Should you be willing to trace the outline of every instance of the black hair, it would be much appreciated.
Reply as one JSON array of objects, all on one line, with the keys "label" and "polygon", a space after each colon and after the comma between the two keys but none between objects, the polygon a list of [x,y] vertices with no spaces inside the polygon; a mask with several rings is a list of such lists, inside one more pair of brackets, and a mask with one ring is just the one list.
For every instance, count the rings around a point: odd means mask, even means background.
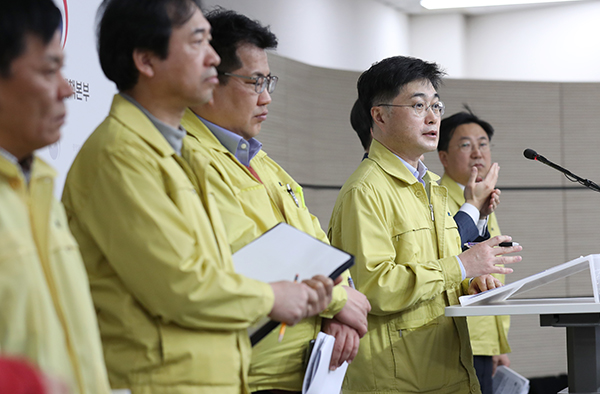
[{"label": "black hair", "polygon": [[223,84],[227,83],[228,77],[222,74],[225,72],[231,72],[242,67],[243,65],[237,53],[237,49],[244,44],[250,44],[262,49],[275,49],[278,44],[277,37],[270,30],[268,26],[263,26],[257,21],[231,10],[227,10],[219,7],[209,12],[205,15],[212,28],[212,39],[211,44],[221,59],[221,63],[217,67],[219,74],[219,81]]},{"label": "black hair", "polygon": [[0,77],[7,78],[10,76],[11,66],[12,62],[24,52],[26,48],[26,36],[30,34],[40,38],[45,45],[49,43],[61,25],[62,17],[60,12],[52,0],[4,0],[0,2]]},{"label": "black hair", "polygon": [[491,124],[477,117],[465,103],[464,105],[465,111],[459,112],[442,120],[440,126],[440,133],[437,151],[447,151],[449,143],[452,138],[454,132],[459,125],[474,123],[478,124],[486,133],[491,142],[494,132],[494,130]]},{"label": "black hair", "polygon": [[138,49],[151,51],[162,59],[167,59],[169,51],[169,42],[173,28],[181,26],[187,22],[193,15],[196,8],[201,9],[200,0],[104,0],[98,11],[98,17],[101,18],[97,28],[98,49],[101,67],[107,78],[115,83],[120,92],[133,88],[137,83],[140,74],[133,61],[134,50]]},{"label": "black hair", "polygon": [[[401,91],[404,86],[414,81],[423,80],[428,80],[436,90],[440,84],[441,79],[445,74],[436,63],[427,62],[417,58],[401,56],[394,56],[383,60],[374,64],[366,71],[362,73],[357,82],[358,98],[362,105],[365,112],[370,114],[371,109],[375,104],[388,103],[394,99]],[[372,126],[372,118],[370,123]]]},{"label": "black hair", "polygon": [[357,99],[354,104],[351,111],[350,118],[350,122],[353,128],[356,132],[365,151],[369,149],[372,141],[371,128],[371,118],[370,113],[365,112],[363,105]]}]

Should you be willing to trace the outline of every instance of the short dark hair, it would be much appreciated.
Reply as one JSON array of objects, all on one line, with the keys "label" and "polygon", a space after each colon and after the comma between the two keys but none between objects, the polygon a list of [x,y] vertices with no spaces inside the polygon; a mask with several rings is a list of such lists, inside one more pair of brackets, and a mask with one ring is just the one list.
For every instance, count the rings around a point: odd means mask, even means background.
[{"label": "short dark hair", "polygon": [[354,104],[351,111],[350,118],[350,122],[353,128],[356,132],[365,151],[369,149],[372,141],[371,128],[371,118],[370,113],[365,112],[365,110],[363,106],[357,98]]},{"label": "short dark hair", "polygon": [[[366,71],[362,73],[357,82],[358,96],[359,101],[362,103],[364,111],[370,115],[370,111],[374,104],[387,103],[393,100],[401,91],[404,86],[414,81],[423,80],[428,80],[436,90],[440,84],[441,79],[445,74],[436,63],[427,62],[417,58],[401,56],[394,56],[383,60],[374,64]],[[372,117],[370,123],[372,126]]]},{"label": "short dark hair", "polygon": [[29,34],[39,37],[46,46],[60,27],[62,20],[61,13],[52,0],[11,0],[11,1],[0,1],[0,77],[6,78],[10,77],[11,63],[25,51],[25,38]]},{"label": "short dark hair", "polygon": [[442,120],[440,126],[440,133],[437,151],[447,151],[449,143],[452,138],[454,132],[459,125],[474,123],[478,124],[486,133],[491,142],[494,132],[494,130],[491,124],[477,117],[468,106],[464,104],[465,111],[456,113]]},{"label": "short dark hair", "polygon": [[227,83],[228,77],[221,74],[225,72],[231,72],[238,69],[243,66],[242,62],[237,54],[237,49],[244,44],[250,44],[262,49],[275,49],[278,44],[277,37],[270,30],[269,26],[264,26],[260,23],[234,11],[225,9],[218,7],[205,15],[212,28],[212,39],[211,44],[221,59],[221,63],[217,67],[219,74],[219,81],[223,84]]},{"label": "short dark hair", "polygon": [[125,91],[134,87],[138,83],[139,73],[134,63],[133,58],[134,49],[150,50],[162,59],[168,58],[169,48],[169,42],[173,28],[181,26],[187,22],[193,15],[195,8],[201,9],[200,0],[104,0],[98,11],[98,16],[101,18],[97,28],[98,50],[102,69],[107,78],[115,83],[120,91]]}]

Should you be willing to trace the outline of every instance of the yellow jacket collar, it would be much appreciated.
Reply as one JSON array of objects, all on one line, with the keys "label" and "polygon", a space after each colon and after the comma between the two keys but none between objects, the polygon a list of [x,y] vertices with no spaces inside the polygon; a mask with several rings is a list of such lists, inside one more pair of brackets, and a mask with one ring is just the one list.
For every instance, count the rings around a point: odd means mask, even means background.
[{"label": "yellow jacket collar", "polygon": [[230,153],[220,142],[202,121],[198,117],[195,113],[188,108],[185,112],[184,116],[182,120],[182,125],[188,134],[192,136],[202,143],[203,146],[207,149],[215,150]]},{"label": "yellow jacket collar", "polygon": [[[185,112],[184,116],[182,120],[182,125],[187,132],[187,134],[197,139],[206,149],[215,150],[236,157],[227,150],[208,128],[198,117],[193,111],[188,108]],[[252,160],[264,157],[268,155],[261,149]]]},{"label": "yellow jacket collar", "polygon": [[[49,177],[50,178],[55,178],[57,174],[55,170],[43,160],[36,156],[34,156],[34,161],[32,165],[32,171],[31,180],[36,179]],[[0,174],[1,174],[9,178],[17,178],[22,177],[22,173],[18,165],[16,165],[4,157],[0,156]]]},{"label": "yellow jacket collar", "polygon": [[132,132],[136,134],[151,146],[163,157],[171,156],[176,153],[166,140],[144,113],[140,111],[137,107],[119,94],[114,96],[110,111],[110,116],[114,117],[124,124]]},{"label": "yellow jacket collar", "polygon": [[[415,177],[398,158],[395,154],[377,140],[373,140],[369,151],[369,155],[368,159],[372,159],[374,161],[386,172],[390,175],[403,181],[408,184],[418,183],[418,181]],[[427,182],[435,182],[441,178],[428,170],[423,179]]]},{"label": "yellow jacket collar", "polygon": [[449,197],[461,205],[465,202],[464,193],[459,184],[452,179],[451,179],[445,172],[440,181],[440,185],[444,186],[448,189],[448,193]]}]

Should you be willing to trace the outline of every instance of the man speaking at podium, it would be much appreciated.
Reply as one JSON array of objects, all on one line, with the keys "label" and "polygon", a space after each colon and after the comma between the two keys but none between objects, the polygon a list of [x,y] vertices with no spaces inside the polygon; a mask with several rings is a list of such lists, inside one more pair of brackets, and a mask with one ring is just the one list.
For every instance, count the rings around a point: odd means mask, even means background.
[{"label": "man speaking at podium", "polygon": [[[476,176],[476,181],[480,181],[498,169],[495,162],[492,166],[491,153],[491,140],[494,133],[493,127],[487,122],[477,117],[467,108],[467,112],[460,112],[446,118],[441,121],[438,149],[439,157],[445,171],[439,184],[448,188],[448,209],[454,215],[465,202],[463,190],[472,177]],[[492,394],[492,377],[498,364],[509,366],[510,362],[507,354],[511,351],[507,337],[510,324],[510,316],[479,316],[467,318],[470,338],[474,356],[474,364],[483,394]],[[485,235],[487,227],[490,236],[501,235],[495,215],[487,206],[482,210],[478,224],[480,234]],[[495,273],[495,277],[504,283],[504,274]],[[493,191],[499,196],[500,190]]]},{"label": "man speaking at podium", "polygon": [[[397,56],[382,60],[360,75],[357,85],[359,98],[372,119],[373,139],[368,158],[363,161],[342,187],[333,211],[328,234],[332,244],[355,255],[356,263],[351,272],[358,290],[367,295],[372,307],[369,317],[369,330],[361,342],[361,350],[349,367],[343,393],[354,394],[390,392],[443,394],[458,393],[481,393],[473,365],[466,319],[445,317],[445,307],[458,303],[458,297],[466,292],[477,292],[498,283],[488,273],[509,273],[513,270],[496,265],[521,261],[520,256],[507,257],[503,254],[521,251],[520,247],[497,247],[502,241],[511,241],[509,236],[499,236],[483,242],[462,253],[459,233],[447,205],[447,189],[435,183],[439,177],[428,171],[419,158],[423,154],[437,149],[439,126],[445,108],[436,90],[443,75],[436,64],[409,57]],[[471,283],[465,278],[476,277]]]}]

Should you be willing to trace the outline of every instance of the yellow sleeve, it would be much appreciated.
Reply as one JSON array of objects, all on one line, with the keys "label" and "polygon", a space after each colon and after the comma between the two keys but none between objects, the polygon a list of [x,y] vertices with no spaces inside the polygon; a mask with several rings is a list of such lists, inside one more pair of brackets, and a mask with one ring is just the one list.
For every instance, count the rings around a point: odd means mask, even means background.
[{"label": "yellow sleeve", "polygon": [[[221,256],[215,242],[210,221],[195,190],[182,171],[179,177],[162,174],[155,160],[146,159],[144,154],[133,148],[124,147],[116,152],[102,153],[95,184],[77,219],[82,222],[98,247],[125,286],[150,314],[167,322],[171,322],[193,329],[233,330],[247,328],[269,313],[274,303],[274,296],[270,285],[236,274],[231,267],[231,262],[223,261],[231,256]],[[185,206],[188,215],[181,211]]]},{"label": "yellow sleeve", "polygon": [[396,245],[386,218],[390,217],[376,194],[367,188],[353,188],[346,192],[338,202],[332,216],[329,231],[331,244],[355,255],[356,263],[350,270],[357,289],[367,296],[372,306],[371,314],[385,315],[405,310],[423,301],[430,300],[444,291],[459,286],[461,275],[458,262],[454,256],[438,260],[424,261],[398,261],[396,247],[412,247],[415,251],[415,257],[419,249],[428,245]]}]

